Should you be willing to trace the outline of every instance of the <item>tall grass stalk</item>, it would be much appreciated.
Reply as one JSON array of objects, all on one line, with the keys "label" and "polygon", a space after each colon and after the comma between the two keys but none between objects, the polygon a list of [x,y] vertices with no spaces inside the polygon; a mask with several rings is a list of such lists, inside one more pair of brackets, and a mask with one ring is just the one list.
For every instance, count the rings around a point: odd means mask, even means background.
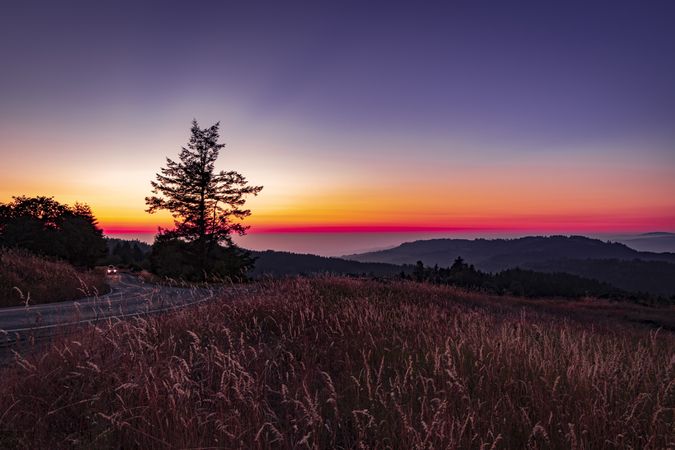
[{"label": "tall grass stalk", "polygon": [[166,315],[100,324],[53,344],[48,352],[17,358],[17,365],[0,373],[0,447],[61,448],[373,448],[582,449],[639,448],[662,449],[675,446],[673,413],[675,406],[675,338],[672,333],[619,323],[595,326],[585,321],[570,320],[507,302],[497,306],[491,299],[445,287],[326,278],[268,282],[235,297],[224,294],[220,301]]},{"label": "tall grass stalk", "polygon": [[79,271],[68,263],[48,260],[21,250],[8,249],[0,248],[0,307],[21,306],[70,300],[97,295],[107,292],[108,288],[104,273],[92,270],[88,271]]}]

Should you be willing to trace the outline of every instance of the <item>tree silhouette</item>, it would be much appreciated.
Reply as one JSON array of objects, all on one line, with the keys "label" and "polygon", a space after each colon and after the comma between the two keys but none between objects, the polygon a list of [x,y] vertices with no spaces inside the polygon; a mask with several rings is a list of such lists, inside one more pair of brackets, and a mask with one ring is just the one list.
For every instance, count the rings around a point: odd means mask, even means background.
[{"label": "tree silhouette", "polygon": [[[189,144],[181,150],[178,162],[167,157],[167,163],[156,176],[156,181],[151,181],[153,196],[146,197],[147,212],[152,213],[161,210],[169,210],[174,218],[174,230],[159,230],[162,243],[176,239],[188,244],[198,270],[204,276],[214,268],[213,254],[223,243],[227,247],[235,247],[231,237],[233,233],[244,235],[248,227],[239,222],[251,214],[250,210],[243,208],[248,194],[256,195],[262,190],[262,186],[250,186],[244,176],[235,171],[215,171],[215,163],[224,144],[219,144],[219,123],[203,129],[193,119]],[[180,248],[187,248],[183,244]]]},{"label": "tree silhouette", "polygon": [[13,201],[6,204],[0,203],[0,245],[10,247],[20,247],[37,254],[61,258],[77,266],[93,267],[98,259],[106,254],[106,246],[101,229],[97,227],[97,222],[88,205],[76,203],[73,207],[61,204],[51,197],[40,196],[36,197],[13,197]]}]

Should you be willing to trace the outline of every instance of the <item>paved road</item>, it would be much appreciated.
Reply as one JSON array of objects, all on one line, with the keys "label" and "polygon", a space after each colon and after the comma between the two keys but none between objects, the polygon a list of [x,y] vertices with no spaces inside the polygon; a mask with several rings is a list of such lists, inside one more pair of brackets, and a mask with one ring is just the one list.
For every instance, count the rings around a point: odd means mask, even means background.
[{"label": "paved road", "polygon": [[0,349],[7,349],[27,339],[45,339],[58,332],[84,324],[115,317],[122,318],[167,311],[206,301],[214,297],[215,291],[203,288],[179,288],[146,284],[136,277],[128,274],[122,274],[110,278],[112,291],[107,295],[82,299],[75,301],[45,304],[26,307],[0,308]]}]

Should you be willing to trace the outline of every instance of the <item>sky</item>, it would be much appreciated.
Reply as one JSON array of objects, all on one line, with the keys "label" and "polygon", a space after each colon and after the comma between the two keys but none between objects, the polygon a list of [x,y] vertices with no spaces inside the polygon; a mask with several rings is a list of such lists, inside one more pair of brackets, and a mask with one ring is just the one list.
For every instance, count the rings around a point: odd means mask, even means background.
[{"label": "sky", "polygon": [[[297,232],[320,248],[320,236],[419,233],[451,234],[604,233],[675,231],[675,17],[674,1],[440,2],[111,2],[34,1],[0,2],[0,203],[16,195],[49,195],[64,203],[88,202],[107,234],[141,235],[171,224],[169,214],[146,214],[144,201],[156,172],[186,144],[193,117],[204,127],[221,121],[221,142],[225,143],[217,168],[238,171],[264,190],[249,202],[251,240],[272,247]],[[307,248],[306,244],[287,244],[285,249]]]}]

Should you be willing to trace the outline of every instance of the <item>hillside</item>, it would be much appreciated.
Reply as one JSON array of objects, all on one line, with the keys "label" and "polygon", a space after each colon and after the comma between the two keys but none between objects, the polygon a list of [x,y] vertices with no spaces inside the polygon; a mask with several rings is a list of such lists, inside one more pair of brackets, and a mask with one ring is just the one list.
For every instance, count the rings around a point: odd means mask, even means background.
[{"label": "hillside", "polygon": [[250,272],[250,276],[256,277],[264,275],[282,276],[293,275],[326,274],[387,276],[398,275],[403,271],[410,272],[413,268],[383,263],[365,263],[338,258],[304,254],[268,250],[266,251],[251,251],[256,260],[254,269]]},{"label": "hillside", "polygon": [[641,251],[658,252],[675,252],[675,233],[665,232],[651,232],[624,239],[621,241],[630,247]]},{"label": "hillside", "polygon": [[12,307],[70,300],[107,293],[109,289],[104,273],[96,270],[80,270],[63,261],[51,260],[31,254],[25,250],[15,249],[7,249],[0,247],[0,307]]},{"label": "hillside", "polygon": [[0,448],[286,448],[458,448],[515,449],[668,448],[672,443],[673,334],[665,329],[655,332],[663,320],[672,320],[672,308],[654,309],[619,303],[525,300],[465,292],[454,288],[407,282],[383,282],[315,277],[254,284],[248,290],[223,294],[222,299],[171,314],[126,321],[104,322],[63,338],[34,355],[16,356],[17,364],[0,372]]},{"label": "hillside", "polygon": [[669,296],[675,294],[675,253],[640,252],[620,243],[609,242],[578,236],[554,236],[550,237],[528,237],[516,239],[475,240],[457,239],[436,239],[406,243],[392,249],[375,252],[344,256],[348,259],[362,262],[383,262],[397,264],[412,264],[419,260],[430,266],[448,267],[458,255],[482,271],[495,272],[517,267],[546,272],[564,272],[609,283],[619,288],[633,292],[637,291]]},{"label": "hillside", "polygon": [[660,295],[671,296],[675,295],[675,264],[657,261],[630,260],[622,260],[565,259],[522,264],[522,267],[540,272],[562,272],[592,278],[612,285],[629,292],[645,292]]},{"label": "hillside", "polygon": [[406,243],[394,248],[380,251],[346,256],[343,258],[363,262],[378,262],[396,264],[413,264],[418,260],[428,265],[448,266],[456,257],[460,256],[481,270],[496,271],[537,262],[562,259],[603,259],[661,261],[675,263],[675,253],[663,253],[640,252],[620,243],[603,241],[580,236],[554,236],[548,237],[534,236],[515,239],[477,239],[473,240],[463,239],[440,239],[424,240]]}]

